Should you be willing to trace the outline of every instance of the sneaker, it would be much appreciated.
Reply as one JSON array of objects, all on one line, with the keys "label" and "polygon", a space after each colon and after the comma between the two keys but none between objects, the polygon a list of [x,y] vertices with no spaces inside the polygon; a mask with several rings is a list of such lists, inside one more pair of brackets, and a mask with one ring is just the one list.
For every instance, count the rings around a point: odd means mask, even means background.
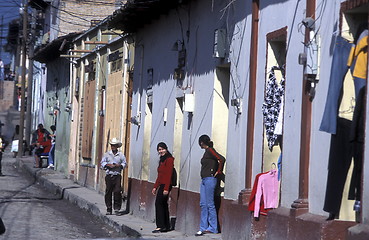
[{"label": "sneaker", "polygon": [[199,232],[196,232],[195,236],[203,236],[205,234],[201,231],[197,231]]},{"label": "sneaker", "polygon": [[108,211],[107,210],[106,215],[112,215],[112,211]]},{"label": "sneaker", "polygon": [[52,168],[53,170],[54,166],[55,165],[51,164],[46,168],[50,168],[48,169]]},{"label": "sneaker", "polygon": [[120,210],[114,210],[114,214],[116,215],[120,215],[121,211],[120,213]]}]

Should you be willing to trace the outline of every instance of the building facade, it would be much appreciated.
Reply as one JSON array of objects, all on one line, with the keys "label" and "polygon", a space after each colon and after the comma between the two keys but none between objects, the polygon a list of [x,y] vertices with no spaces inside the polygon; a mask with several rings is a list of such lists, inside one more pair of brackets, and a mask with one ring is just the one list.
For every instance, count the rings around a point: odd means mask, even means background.
[{"label": "building facade", "polygon": [[34,130],[39,123],[44,123],[46,129],[55,124],[57,133],[55,149],[55,167],[67,176],[74,176],[75,168],[75,164],[69,162],[69,156],[74,147],[70,147],[70,132],[76,130],[70,128],[73,117],[71,110],[72,100],[73,95],[72,88],[72,80],[74,75],[73,68],[73,57],[68,57],[69,51],[73,46],[73,39],[83,32],[87,30],[93,25],[99,22],[116,9],[115,1],[108,1],[103,5],[97,1],[49,1],[31,0],[28,4],[39,12],[33,15],[41,26],[37,32],[38,40],[35,48],[35,52],[32,63],[35,74],[29,77],[33,79],[33,115],[38,117],[32,119],[32,126]]},{"label": "building facade", "polygon": [[[333,215],[341,221],[325,221],[330,216],[328,199],[330,195],[328,175],[335,174],[331,163],[335,148],[330,143],[337,133],[328,132],[322,128],[325,109],[332,96],[330,92],[332,75],[335,71],[334,51],[341,37],[349,44],[355,41],[356,35],[362,22],[367,23],[367,1],[272,1],[178,1],[131,2],[122,7],[111,19],[110,26],[135,35],[135,58],[133,80],[132,120],[129,174],[131,182],[130,212],[149,220],[154,220],[154,199],[150,193],[156,178],[157,163],[156,144],[161,141],[166,142],[175,157],[175,164],[179,172],[179,186],[171,193],[172,210],[171,215],[176,217],[176,229],[189,234],[195,233],[199,228],[200,210],[199,204],[200,162],[203,153],[197,142],[200,135],[207,134],[212,138],[216,149],[226,157],[224,192],[220,194],[222,199],[219,211],[223,239],[297,239],[301,233],[308,239],[357,239],[356,229],[366,226],[367,211],[364,203],[367,193],[365,175],[363,179],[361,210],[354,212],[355,200],[348,200],[348,186],[353,172],[345,172],[338,210]],[[278,207],[257,219],[248,210],[251,191],[257,175],[277,167],[280,173]],[[352,121],[355,98],[352,76],[347,74],[344,87],[346,94],[336,106],[341,108],[334,113],[334,123],[339,117]],[[276,121],[271,129],[267,122],[278,118],[279,130],[275,133]],[[278,101],[278,111],[271,110],[269,101]],[[307,235],[313,228],[316,233]],[[277,90],[280,95],[270,94]],[[143,11],[146,19],[140,18]],[[277,113],[273,118],[270,111]]]},{"label": "building facade", "polygon": [[[363,54],[367,50],[368,0],[347,0],[321,1],[317,0],[295,1],[286,0],[270,1],[196,1],[188,0],[174,1],[156,0],[152,1],[128,1],[104,20],[83,33],[72,36],[66,58],[47,63],[58,73],[52,74],[48,68],[47,86],[51,89],[46,98],[57,96],[65,115],[56,120],[66,122],[57,129],[58,134],[71,136],[59,142],[67,149],[57,149],[66,159],[60,170],[80,184],[101,192],[104,190],[103,173],[100,169],[101,156],[109,147],[108,140],[116,136],[123,141],[122,150],[129,160],[123,179],[124,193],[128,195],[130,213],[150,221],[155,219],[155,200],[151,193],[156,177],[159,158],[156,150],[157,142],[166,142],[175,159],[175,166],[179,175],[177,187],[173,188],[170,198],[170,212],[177,230],[190,235],[198,231],[200,218],[199,194],[201,159],[203,152],[198,144],[198,138],[205,133],[210,136],[217,151],[226,157],[225,176],[216,192],[216,200],[222,239],[367,239],[369,212],[365,203],[369,200],[367,151],[363,147],[368,120],[361,116],[359,141],[354,140],[357,156],[350,155],[351,142],[340,132],[359,118],[355,114],[358,105],[365,105],[367,100],[360,98],[358,82],[366,90],[367,55]],[[277,205],[263,215],[250,211],[254,186],[262,172],[266,174],[278,170]],[[362,58],[364,76],[355,74],[356,59],[352,64],[349,57]],[[54,50],[62,44],[66,35],[53,40]],[[51,90],[58,84],[65,86],[56,91]],[[65,79],[53,84],[54,79]],[[358,50],[350,55],[351,48]],[[368,115],[365,106],[361,111]],[[49,118],[56,117],[54,110]]]}]

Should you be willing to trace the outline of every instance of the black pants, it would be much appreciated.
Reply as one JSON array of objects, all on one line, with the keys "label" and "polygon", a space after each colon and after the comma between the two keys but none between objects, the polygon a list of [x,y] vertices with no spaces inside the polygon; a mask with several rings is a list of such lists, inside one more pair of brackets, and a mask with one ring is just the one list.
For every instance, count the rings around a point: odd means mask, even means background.
[{"label": "black pants", "polygon": [[352,144],[349,140],[351,124],[351,121],[342,118],[338,118],[337,125],[337,129],[336,134],[331,136],[331,143],[329,157],[327,185],[324,205],[323,210],[330,213],[338,215],[339,214],[342,198],[345,183],[350,166],[352,161]]},{"label": "black pants", "polygon": [[361,194],[362,174],[363,157],[364,149],[364,143],[357,142],[353,142],[353,150],[354,164],[353,171],[350,184],[348,199],[351,200],[361,200]]},{"label": "black pants", "polygon": [[[105,180],[106,185],[105,198],[105,203],[107,208],[108,209],[106,210],[111,212],[113,207],[114,207],[115,210],[120,210],[121,208],[122,203],[121,186],[121,175],[106,175]],[[114,194],[114,204],[112,204],[112,198]]]},{"label": "black pants", "polygon": [[157,228],[165,229],[169,230],[170,228],[169,210],[168,205],[169,193],[168,195],[164,195],[163,193],[165,184],[161,184],[163,185],[160,185],[156,195],[155,207],[156,213],[156,222]]},{"label": "black pants", "polygon": [[0,235],[4,233],[5,233],[6,229],[1,217],[0,218]]}]

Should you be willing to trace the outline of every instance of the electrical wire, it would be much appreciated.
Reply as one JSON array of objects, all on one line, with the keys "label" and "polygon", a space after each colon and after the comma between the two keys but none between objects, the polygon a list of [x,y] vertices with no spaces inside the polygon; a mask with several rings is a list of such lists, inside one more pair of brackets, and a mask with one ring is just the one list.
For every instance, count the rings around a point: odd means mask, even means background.
[{"label": "electrical wire", "polygon": [[69,21],[62,18],[57,15],[56,14],[56,18],[63,22],[68,23],[72,25],[74,25],[86,27],[90,27],[89,23],[88,25],[80,23]]},{"label": "electrical wire", "polygon": [[[58,10],[67,14],[71,16],[87,22],[89,22],[91,21],[87,19],[82,17],[80,17],[85,15],[80,13],[75,13],[65,10],[60,7],[53,6],[51,3],[47,3],[48,6],[54,9]],[[107,15],[95,15],[87,14],[84,16],[100,16],[102,17]],[[12,1],[19,7],[23,7],[23,6],[13,0]],[[36,5],[37,6],[41,8],[41,6],[39,4],[35,3]],[[108,3],[104,5],[109,5]],[[82,1],[81,4],[83,3]],[[92,2],[91,3],[92,5]]]},{"label": "electrical wire", "polygon": [[97,1],[86,0],[79,2],[82,4],[99,5],[111,5],[115,6],[118,4],[114,3],[105,1]]},{"label": "electrical wire", "polygon": [[[55,17],[62,21],[73,25],[77,25],[85,27],[89,27],[91,25],[84,25],[77,23],[68,21],[61,18],[56,14]],[[49,27],[54,30],[56,30],[56,31],[64,34],[68,34],[68,33],[54,27],[53,27],[50,25]],[[36,16],[35,18],[32,14],[31,16],[33,19],[37,21],[38,20]],[[38,7],[42,7],[36,3],[35,3]]]},{"label": "electrical wire", "polygon": [[[80,16],[78,15],[84,15],[79,13],[78,14],[65,10],[60,7],[58,7],[54,6],[49,3],[48,4],[49,6],[57,10],[67,13],[67,14],[84,21],[89,22],[91,21],[87,19]],[[102,5],[110,5],[108,4],[99,4]],[[106,15],[101,15],[104,16],[108,16]],[[83,4],[83,2],[80,3]],[[92,15],[87,15],[90,16]],[[98,3],[97,5],[99,5]],[[92,2],[91,3],[92,5]]]}]

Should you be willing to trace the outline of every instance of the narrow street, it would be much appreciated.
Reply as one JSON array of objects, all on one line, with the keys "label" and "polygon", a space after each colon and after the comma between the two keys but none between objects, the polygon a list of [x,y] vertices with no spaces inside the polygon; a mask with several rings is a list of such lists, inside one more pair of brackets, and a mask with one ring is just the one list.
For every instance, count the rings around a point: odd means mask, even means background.
[{"label": "narrow street", "polygon": [[100,221],[95,217],[75,206],[46,191],[30,177],[23,172],[19,171],[15,165],[16,159],[11,157],[8,149],[3,155],[2,163],[4,176],[0,176],[0,215],[6,226],[6,232],[0,236],[0,239],[34,240],[47,239],[59,240],[66,239],[83,239],[106,238],[116,238],[120,237],[118,233]]}]

